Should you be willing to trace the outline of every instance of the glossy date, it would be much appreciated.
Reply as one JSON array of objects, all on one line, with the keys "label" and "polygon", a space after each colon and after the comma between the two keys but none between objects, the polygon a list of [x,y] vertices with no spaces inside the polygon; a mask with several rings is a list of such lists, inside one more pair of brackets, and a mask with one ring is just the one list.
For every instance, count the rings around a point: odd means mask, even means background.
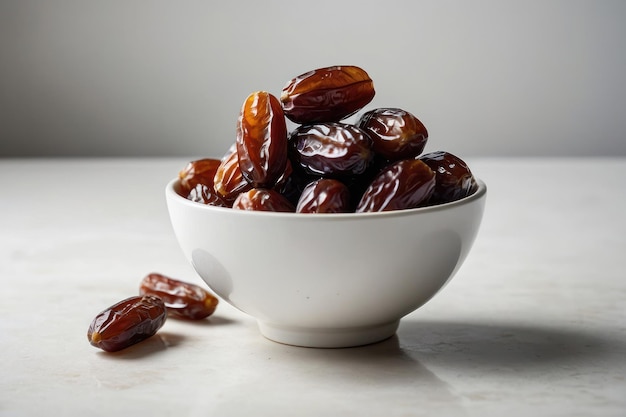
[{"label": "glossy date", "polygon": [[436,184],[432,195],[429,202],[432,205],[450,202],[463,198],[473,193],[477,187],[476,181],[468,165],[460,158],[446,151],[438,151],[429,153],[420,156],[419,159],[425,163],[435,172],[436,178]]},{"label": "glossy date", "polygon": [[300,124],[322,122],[334,122],[339,121],[355,113],[372,100],[375,94],[373,81],[363,69],[355,66],[333,66],[318,69],[302,74],[289,81],[283,89],[280,98],[286,117],[292,121]]},{"label": "glossy date", "polygon": [[241,193],[234,202],[232,208],[241,210],[260,211],[285,212],[294,212],[295,208],[291,202],[284,196],[275,190],[269,189],[260,189],[254,188],[246,192]]},{"label": "glossy date", "polygon": [[245,192],[253,187],[244,177],[239,165],[238,153],[234,144],[222,159],[214,178],[214,189],[221,198],[230,203],[232,203],[241,192]]},{"label": "glossy date", "polygon": [[412,114],[404,110],[397,108],[380,108],[365,112],[357,122],[356,125],[367,133],[373,141],[373,149],[375,152],[388,160],[397,160],[410,158],[421,154],[428,140],[428,133],[426,128],[420,120]]},{"label": "glossy date", "polygon": [[287,162],[287,130],[285,118],[280,102],[277,98],[265,91],[259,91],[249,95],[242,106],[237,124],[236,146],[238,157],[239,167],[244,178],[255,187],[272,187],[283,173]]},{"label": "glossy date", "polygon": [[193,188],[192,188],[186,196],[186,198],[194,202],[210,205],[224,207],[229,207],[229,204],[216,192],[212,186],[208,186],[204,184],[198,184]]},{"label": "glossy date", "polygon": [[164,302],[158,297],[151,295],[134,296],[121,301],[98,314],[93,320],[88,330],[87,335],[89,342],[94,346],[108,352],[113,352],[121,350],[140,342],[154,335],[165,323],[167,316],[167,312]]},{"label": "glossy date", "polygon": [[417,159],[408,159],[393,163],[386,167],[377,175],[364,192],[356,208],[356,213],[386,211],[416,208],[428,201],[435,187],[435,173],[423,162]]},{"label": "glossy date", "polygon": [[293,161],[305,170],[308,174],[334,177],[358,175],[365,172],[373,158],[372,142],[368,135],[356,126],[340,123],[317,123],[319,124],[304,125],[299,127],[292,132],[289,139]]},{"label": "glossy date", "polygon": [[158,273],[150,273],[141,280],[139,289],[140,295],[153,295],[158,297],[163,300],[169,316],[193,320],[198,320],[206,318],[213,314],[217,307],[219,302],[218,298],[199,286],[172,278]]},{"label": "glossy date", "polygon": [[189,162],[179,173],[179,177],[182,195],[186,195],[200,183],[212,188],[214,183],[214,178],[221,161],[218,159],[206,158],[205,158]]},{"label": "glossy date", "polygon": [[296,212],[301,213],[344,213],[350,211],[350,193],[348,187],[343,183],[334,179],[327,179],[321,178],[310,183],[303,189],[296,207]]}]

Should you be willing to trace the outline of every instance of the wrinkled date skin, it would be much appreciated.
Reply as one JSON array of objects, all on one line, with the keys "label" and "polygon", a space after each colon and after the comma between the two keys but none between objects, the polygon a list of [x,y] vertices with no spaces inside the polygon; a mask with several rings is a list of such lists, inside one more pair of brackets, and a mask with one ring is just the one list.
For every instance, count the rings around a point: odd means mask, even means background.
[{"label": "wrinkled date skin", "polygon": [[275,190],[269,189],[260,189],[254,188],[239,195],[234,202],[232,208],[241,210],[260,211],[285,212],[295,212],[295,208],[291,202],[284,196]]},{"label": "wrinkled date skin", "polygon": [[195,160],[188,163],[179,173],[179,177],[181,190],[181,194],[185,196],[200,183],[212,188],[214,183],[214,177],[221,162],[219,159],[207,158]]},{"label": "wrinkled date skin", "polygon": [[446,203],[461,199],[474,193],[477,188],[477,183],[471,171],[466,163],[458,157],[448,152],[442,151],[428,153],[420,156],[419,159],[425,163],[435,172],[436,178],[436,183],[434,191],[429,201],[431,205]]},{"label": "wrinkled date skin", "polygon": [[239,166],[245,179],[255,187],[273,187],[285,170],[287,158],[287,130],[285,117],[280,102],[277,98],[265,91],[259,91],[249,95],[242,106],[238,120],[237,126],[236,147],[238,156]]},{"label": "wrinkled date skin", "polygon": [[158,297],[151,295],[136,296],[125,299],[103,311],[96,316],[89,327],[87,335],[88,339],[92,345],[108,352],[118,351],[140,342],[154,335],[165,323],[167,316],[167,312],[164,302]]},{"label": "wrinkled date skin", "polygon": [[435,173],[423,162],[417,159],[409,159],[395,162],[384,168],[374,179],[364,192],[356,208],[356,213],[386,211],[416,208],[428,201],[435,187]]},{"label": "wrinkled date skin", "polygon": [[333,66],[310,71],[290,80],[283,89],[280,98],[286,117],[292,121],[299,124],[322,122],[334,122],[339,121],[355,113],[371,101],[375,94],[373,82],[367,73],[361,68],[354,66]]},{"label": "wrinkled date skin", "polygon": [[318,123],[320,124],[304,125],[296,128],[289,137],[292,159],[309,174],[324,176],[347,176],[363,174],[373,158],[372,141],[367,134],[356,126],[340,123]]},{"label": "wrinkled date skin", "polygon": [[365,131],[369,135],[373,142],[373,148],[376,153],[391,161],[412,158],[421,154],[424,149],[428,139],[428,133],[426,128],[420,120],[410,113],[404,110],[396,108],[379,108],[364,113],[357,122],[356,125]]},{"label": "wrinkled date skin", "polygon": [[327,179],[323,178],[312,182],[307,185],[302,192],[296,207],[296,213],[342,213],[349,212],[351,202],[349,188],[343,183],[334,179]]},{"label": "wrinkled date skin", "polygon": [[230,204],[234,201],[239,193],[250,190],[252,186],[243,176],[242,172],[239,165],[238,153],[234,144],[222,159],[220,165],[217,170],[214,179],[214,189],[220,197]]},{"label": "wrinkled date skin", "polygon": [[213,314],[218,305],[218,298],[202,288],[196,285],[178,280],[158,273],[150,273],[141,280],[139,291],[141,295],[153,295],[162,299],[166,307],[169,316],[193,320],[198,320],[206,318]]},{"label": "wrinkled date skin", "polygon": [[204,184],[198,184],[190,190],[186,197],[188,199],[194,202],[215,206],[224,207],[230,207],[228,203],[219,195],[217,193],[212,186],[208,186]]}]

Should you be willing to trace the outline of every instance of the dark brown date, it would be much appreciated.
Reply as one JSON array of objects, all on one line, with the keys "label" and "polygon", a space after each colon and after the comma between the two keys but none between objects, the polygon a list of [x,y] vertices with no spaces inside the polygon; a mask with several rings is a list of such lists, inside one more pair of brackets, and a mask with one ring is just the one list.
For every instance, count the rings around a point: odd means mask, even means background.
[{"label": "dark brown date", "polygon": [[428,201],[435,187],[435,173],[423,162],[417,159],[409,159],[395,162],[384,168],[374,179],[364,192],[356,208],[356,212],[374,212],[409,209],[418,207]]},{"label": "dark brown date", "polygon": [[131,297],[121,301],[98,314],[93,320],[88,330],[87,337],[92,345],[108,352],[118,351],[140,342],[154,335],[163,325],[167,317],[167,312],[164,302],[158,297],[151,295]]},{"label": "dark brown date", "polygon": [[323,176],[337,176],[335,177],[358,175],[365,172],[374,155],[372,148],[372,141],[364,131],[353,125],[333,122],[299,126],[293,131],[289,139],[291,148],[292,160],[304,169],[308,174]]},{"label": "dark brown date", "polygon": [[296,213],[344,213],[350,211],[350,193],[347,186],[339,180],[323,178],[312,182],[307,185],[302,192],[296,207]]},{"label": "dark brown date", "polygon": [[181,194],[184,196],[188,195],[191,190],[195,188],[199,184],[203,184],[209,187],[213,188],[215,174],[221,162],[219,159],[205,158],[189,162],[183,169],[179,171],[178,177],[179,175]]},{"label": "dark brown date", "polygon": [[436,184],[432,195],[429,201],[430,205],[440,204],[457,200],[465,197],[475,192],[477,185],[476,181],[468,165],[460,158],[448,152],[442,151],[428,153],[420,156],[419,159],[428,165],[436,173]]},{"label": "dark brown date", "polygon": [[172,278],[158,273],[150,273],[141,280],[139,291],[141,295],[153,295],[162,299],[166,307],[169,316],[187,319],[196,320],[203,319],[213,314],[217,307],[219,302],[218,298],[199,286]]},{"label": "dark brown date", "polygon": [[373,142],[373,148],[376,153],[391,161],[412,158],[417,156],[422,153],[428,139],[428,134],[427,130],[420,120],[410,113],[404,110],[396,108],[379,108],[364,113],[358,121],[356,125],[365,131],[369,135]]},{"label": "dark brown date", "polygon": [[371,101],[375,94],[373,82],[367,73],[361,68],[354,66],[333,66],[310,71],[298,76],[289,81],[283,89],[280,99],[286,116],[292,121],[300,124],[322,122],[334,122],[339,121],[355,113]]},{"label": "dark brown date", "polygon": [[234,202],[232,208],[241,210],[260,211],[285,212],[295,212],[295,208],[291,202],[284,196],[275,190],[269,189],[262,189],[254,188],[246,192],[241,193]]},{"label": "dark brown date", "polygon": [[225,200],[216,192],[212,186],[208,186],[204,184],[198,184],[190,190],[186,197],[188,199],[192,201],[208,205],[224,207],[230,207],[226,200]]},{"label": "dark brown date", "polygon": [[246,191],[252,188],[252,185],[245,179],[239,166],[238,154],[235,145],[233,145],[222,159],[220,165],[217,170],[214,179],[214,188],[218,195],[229,203],[232,203],[239,193]]},{"label": "dark brown date", "polygon": [[265,91],[259,91],[249,95],[242,106],[237,124],[236,146],[238,155],[239,166],[245,179],[255,187],[272,187],[283,173],[285,169],[287,158],[287,134],[286,121],[280,102],[277,98]]}]

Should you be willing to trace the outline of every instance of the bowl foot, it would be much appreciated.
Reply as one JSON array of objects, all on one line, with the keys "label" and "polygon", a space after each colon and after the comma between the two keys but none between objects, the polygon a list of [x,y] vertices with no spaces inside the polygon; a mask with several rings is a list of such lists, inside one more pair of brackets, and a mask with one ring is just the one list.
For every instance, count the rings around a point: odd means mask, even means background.
[{"label": "bowl foot", "polygon": [[259,328],[262,335],[268,339],[279,343],[303,347],[320,348],[341,348],[361,346],[378,342],[386,339],[394,335],[399,325],[399,320],[385,324],[351,328],[307,328],[291,326],[284,326],[266,322],[258,321]]}]

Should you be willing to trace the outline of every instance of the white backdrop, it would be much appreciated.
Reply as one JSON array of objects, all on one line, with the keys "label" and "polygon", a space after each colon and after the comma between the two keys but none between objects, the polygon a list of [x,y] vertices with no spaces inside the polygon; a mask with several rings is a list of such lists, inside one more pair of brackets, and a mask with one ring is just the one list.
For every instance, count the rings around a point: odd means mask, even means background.
[{"label": "white backdrop", "polygon": [[0,0],[0,156],[127,156],[221,156],[234,139],[234,125],[243,99],[254,90],[266,90],[278,95],[288,79],[314,68],[343,63],[363,67],[375,81],[377,95],[368,108],[387,106],[402,107],[418,116],[431,132],[426,151],[445,150],[464,156],[519,155],[573,156],[582,155],[626,155],[626,0],[452,1],[367,1],[316,0],[302,1],[113,0],[107,1],[65,0]]}]

